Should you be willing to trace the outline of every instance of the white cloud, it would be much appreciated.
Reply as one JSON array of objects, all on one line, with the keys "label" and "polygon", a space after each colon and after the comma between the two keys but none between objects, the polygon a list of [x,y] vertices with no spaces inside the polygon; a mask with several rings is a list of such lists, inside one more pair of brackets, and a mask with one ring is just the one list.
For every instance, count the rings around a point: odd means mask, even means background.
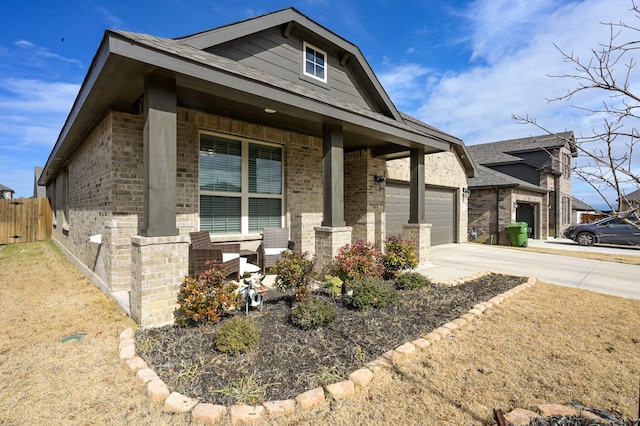
[{"label": "white cloud", "polygon": [[432,71],[422,65],[413,63],[409,63],[402,65],[390,68],[386,71],[379,72],[377,76],[389,96],[400,110],[404,110],[417,102],[424,102],[426,98],[427,87],[429,80],[427,77]]},{"label": "white cloud", "polygon": [[[543,126],[553,131],[573,130],[577,136],[592,134],[592,129],[601,126],[602,117],[592,116],[571,106],[593,107],[601,105],[604,94],[595,90],[583,92],[569,101],[546,101],[562,95],[578,84],[575,80],[567,78],[553,78],[549,76],[575,73],[572,65],[565,62],[554,43],[568,53],[573,53],[584,59],[589,58],[592,49],[609,40],[609,28],[601,23],[625,21],[636,25],[635,17],[629,11],[631,3],[626,0],[607,2],[596,0],[573,1],[558,6],[556,1],[529,2],[522,0],[477,0],[465,14],[471,28],[468,40],[473,52],[467,68],[456,71],[428,69],[424,64],[411,63],[387,67],[380,73],[383,84],[398,107],[422,120],[463,139],[468,145],[527,136],[544,133],[534,126],[518,124],[511,118],[512,114],[533,117]],[[640,93],[640,74],[636,71],[631,85]],[[578,182],[576,189],[582,194],[593,193]],[[625,71],[624,67],[618,66],[615,71]]]},{"label": "white cloud", "polygon": [[71,107],[79,89],[79,85],[74,84],[54,82],[50,83],[38,80],[22,79],[0,79],[0,141],[0,145],[5,149],[27,149],[31,144],[43,145],[52,147]]},{"label": "white cloud", "polygon": [[506,55],[510,55],[527,46],[537,30],[536,25],[546,17],[549,11],[557,1],[553,0],[538,0],[534,2],[526,0],[476,0],[464,16],[471,22],[472,30],[471,42],[473,52],[471,61],[481,59],[491,64],[498,62]]},{"label": "white cloud", "polygon": [[57,60],[65,62],[74,64],[81,68],[83,67],[82,63],[75,59],[67,58],[61,55],[54,53],[50,51],[46,48],[36,45],[29,41],[25,40],[20,40],[14,43],[16,46],[27,51],[32,54],[35,58],[50,59]]},{"label": "white cloud", "polygon": [[122,19],[114,13],[105,7],[96,3],[97,2],[90,1],[88,4],[89,8],[94,12],[106,23],[109,28],[116,29],[120,29],[124,27],[124,24]]}]

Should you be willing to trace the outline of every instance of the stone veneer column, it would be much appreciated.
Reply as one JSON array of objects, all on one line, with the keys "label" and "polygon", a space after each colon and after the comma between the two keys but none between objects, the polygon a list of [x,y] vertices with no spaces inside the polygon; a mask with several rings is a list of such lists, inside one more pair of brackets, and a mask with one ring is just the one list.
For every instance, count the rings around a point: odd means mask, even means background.
[{"label": "stone veneer column", "polygon": [[431,224],[426,223],[418,224],[408,223],[403,225],[403,238],[410,240],[416,245],[416,254],[418,259],[418,263],[421,264],[429,262],[429,254],[431,243]]},{"label": "stone veneer column", "polygon": [[329,266],[332,262],[337,253],[339,248],[347,244],[351,244],[352,227],[336,227],[320,226],[315,228],[315,252],[317,260],[316,268],[320,271]]},{"label": "stone veneer column", "polygon": [[174,318],[173,313],[177,306],[177,297],[182,280],[188,273],[188,247],[189,243],[188,236],[149,237],[135,236],[131,238],[132,250],[132,281],[131,290],[129,295],[130,313],[133,319],[143,327],[158,326],[173,322]]},{"label": "stone veneer column", "polygon": [[109,285],[110,291],[114,292],[130,290],[131,286],[131,237],[137,234],[138,230],[138,219],[137,215],[125,215],[112,220],[105,222],[102,237],[102,250],[105,250],[105,267],[107,276],[106,280]]}]

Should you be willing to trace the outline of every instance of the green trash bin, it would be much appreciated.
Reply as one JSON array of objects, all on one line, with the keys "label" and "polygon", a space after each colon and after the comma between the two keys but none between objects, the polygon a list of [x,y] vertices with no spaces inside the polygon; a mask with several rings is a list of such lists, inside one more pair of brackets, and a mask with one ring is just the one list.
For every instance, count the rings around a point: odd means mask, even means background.
[{"label": "green trash bin", "polygon": [[515,222],[510,224],[506,227],[508,231],[509,237],[510,242],[512,246],[521,247],[528,247],[528,238],[527,234],[528,228],[528,224],[525,222]]}]

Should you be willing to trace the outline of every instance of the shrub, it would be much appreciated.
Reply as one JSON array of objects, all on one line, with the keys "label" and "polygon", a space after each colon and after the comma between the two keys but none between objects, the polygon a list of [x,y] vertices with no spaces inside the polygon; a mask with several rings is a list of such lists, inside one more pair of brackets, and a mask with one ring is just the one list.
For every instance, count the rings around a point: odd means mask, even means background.
[{"label": "shrub", "polygon": [[313,329],[330,326],[336,318],[336,313],[333,307],[328,303],[315,299],[309,298],[297,304],[293,309],[291,315],[291,320],[293,324],[305,329]]},{"label": "shrub", "polygon": [[226,279],[223,266],[216,262],[211,262],[210,269],[200,274],[197,278],[185,277],[180,287],[178,298],[179,307],[176,313],[176,324],[183,327],[209,323],[214,324],[220,321],[222,317],[228,310],[240,307],[240,297],[236,290],[238,285]]},{"label": "shrub", "polygon": [[396,289],[405,290],[421,289],[431,284],[430,280],[422,274],[415,272],[409,272],[399,275],[395,280],[395,285]]},{"label": "shrub", "polygon": [[418,264],[416,249],[415,245],[411,241],[402,239],[400,236],[390,236],[385,244],[385,252],[381,259],[385,269],[384,276],[387,279],[393,279],[403,270],[415,268]]},{"label": "shrub", "polygon": [[272,268],[272,272],[276,273],[275,286],[278,290],[285,292],[289,292],[299,301],[303,300],[309,296],[310,292],[310,285],[316,262],[315,256],[310,256],[307,252],[303,253],[291,252],[282,252],[282,259],[278,260]]},{"label": "shrub", "polygon": [[246,318],[234,317],[222,323],[219,328],[215,343],[217,349],[221,352],[229,354],[235,354],[245,352],[257,347],[259,339],[259,332],[254,322]]},{"label": "shrub", "polygon": [[399,297],[397,292],[390,283],[386,282],[381,277],[365,277],[354,281],[352,284],[353,293],[351,297],[351,304],[354,308],[362,310],[367,309],[385,307],[396,303]]},{"label": "shrub", "polygon": [[336,257],[333,268],[334,274],[347,283],[365,277],[381,277],[384,268],[381,262],[382,253],[377,249],[375,244],[362,241],[359,241],[353,245],[348,244],[340,248]]},{"label": "shrub", "polygon": [[338,297],[342,292],[343,282],[340,278],[336,276],[326,275],[323,283],[323,287],[329,295],[333,298]]}]

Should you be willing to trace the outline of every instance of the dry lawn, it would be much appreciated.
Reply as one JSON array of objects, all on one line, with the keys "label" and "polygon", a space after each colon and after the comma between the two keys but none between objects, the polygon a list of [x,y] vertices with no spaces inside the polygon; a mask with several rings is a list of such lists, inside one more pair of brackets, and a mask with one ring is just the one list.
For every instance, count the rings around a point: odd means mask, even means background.
[{"label": "dry lawn", "polygon": [[[265,419],[257,424],[334,425],[373,424],[479,425],[492,423],[492,409],[532,408],[541,403],[564,403],[571,400],[633,418],[638,415],[640,364],[640,302],[547,284],[540,284],[513,297],[485,315],[477,322],[398,366],[396,370],[379,375],[366,390],[349,400],[329,403],[312,412],[297,413],[286,419]],[[0,246],[0,425],[72,424],[173,425],[190,424],[190,416],[164,413],[161,406],[146,400],[143,388],[136,385],[131,374],[124,371],[118,358],[119,333],[134,323],[67,262],[51,242]],[[64,337],[84,333],[83,339],[61,343]]]}]

